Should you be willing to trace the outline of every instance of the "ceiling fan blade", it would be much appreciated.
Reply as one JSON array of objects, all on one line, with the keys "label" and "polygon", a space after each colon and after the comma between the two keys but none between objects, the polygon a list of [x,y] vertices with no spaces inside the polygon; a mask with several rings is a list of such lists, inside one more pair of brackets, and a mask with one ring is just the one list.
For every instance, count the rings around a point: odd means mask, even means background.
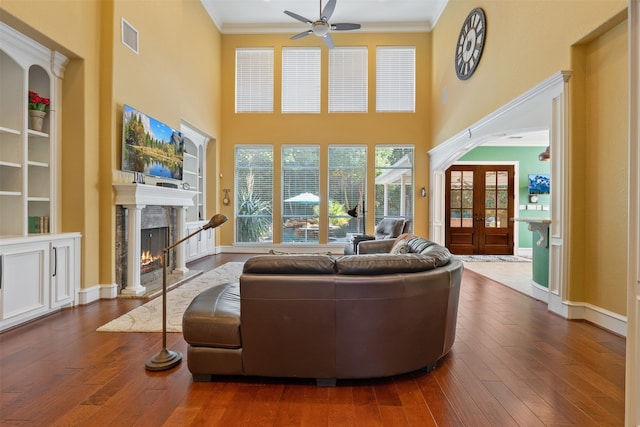
[{"label": "ceiling fan blade", "polygon": [[314,22],[306,18],[301,16],[295,13],[285,10],[284,13],[293,18],[309,25],[310,25]]},{"label": "ceiling fan blade", "polygon": [[328,33],[322,37],[322,39],[328,48],[330,48],[330,49],[335,47],[333,40],[330,34]]},{"label": "ceiling fan blade", "polygon": [[313,31],[312,30],[308,30],[303,32],[302,32],[290,37],[291,40],[295,40],[306,36],[313,33]]},{"label": "ceiling fan blade", "polygon": [[361,28],[361,24],[347,23],[339,23],[335,24],[331,24],[331,30],[337,31],[356,30]]},{"label": "ceiling fan blade", "polygon": [[336,5],[336,0],[329,0],[322,11],[320,19],[326,21],[328,21],[331,17],[335,9]]}]

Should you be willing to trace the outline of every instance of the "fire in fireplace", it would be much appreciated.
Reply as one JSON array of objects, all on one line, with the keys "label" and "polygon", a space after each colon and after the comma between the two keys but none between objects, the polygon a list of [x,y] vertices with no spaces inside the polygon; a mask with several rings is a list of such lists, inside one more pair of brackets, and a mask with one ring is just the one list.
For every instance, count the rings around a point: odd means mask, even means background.
[{"label": "fire in fireplace", "polygon": [[141,229],[141,248],[140,271],[141,275],[149,273],[162,268],[162,261],[163,249],[168,246],[169,237],[168,239],[169,227],[159,227],[157,228]]}]

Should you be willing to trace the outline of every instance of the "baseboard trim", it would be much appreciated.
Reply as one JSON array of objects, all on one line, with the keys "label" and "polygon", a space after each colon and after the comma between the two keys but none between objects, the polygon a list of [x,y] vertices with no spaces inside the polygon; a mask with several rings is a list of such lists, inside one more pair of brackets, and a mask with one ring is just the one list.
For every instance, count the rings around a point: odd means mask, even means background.
[{"label": "baseboard trim", "polygon": [[531,281],[531,295],[534,299],[548,303],[549,299],[549,293],[548,288],[542,286],[532,280]]},{"label": "baseboard trim", "polygon": [[619,335],[626,337],[627,335],[627,317],[593,305],[588,303],[565,302],[569,319],[575,319],[586,320],[592,323]]},{"label": "baseboard trim", "polygon": [[118,284],[110,284],[108,285],[96,285],[92,287],[88,288],[83,288],[78,291],[78,296],[77,300],[79,305],[85,305],[97,301],[101,299],[110,299],[117,298],[117,294]]},{"label": "baseboard trim", "polygon": [[83,288],[78,291],[78,296],[77,300],[79,305],[85,305],[91,303],[100,299],[100,291],[101,285],[96,285],[89,288]]}]

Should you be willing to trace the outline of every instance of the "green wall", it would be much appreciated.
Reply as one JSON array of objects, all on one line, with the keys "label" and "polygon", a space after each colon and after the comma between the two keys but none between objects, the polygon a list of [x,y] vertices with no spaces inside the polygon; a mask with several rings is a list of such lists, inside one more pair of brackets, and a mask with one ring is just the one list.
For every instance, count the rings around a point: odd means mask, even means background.
[{"label": "green wall", "polygon": [[[459,159],[460,161],[475,162],[517,162],[519,200],[516,204],[515,209],[515,218],[550,218],[550,211],[525,209],[525,210],[518,209],[522,206],[526,207],[532,205],[528,199],[528,174],[550,173],[550,164],[547,162],[542,162],[538,160],[538,156],[546,147],[508,147],[488,146],[486,147],[478,147],[472,150]],[[533,233],[528,230],[526,223],[518,222],[516,226],[518,227],[518,248],[533,248]],[[536,204],[541,207],[550,205],[550,195],[540,195]]]}]

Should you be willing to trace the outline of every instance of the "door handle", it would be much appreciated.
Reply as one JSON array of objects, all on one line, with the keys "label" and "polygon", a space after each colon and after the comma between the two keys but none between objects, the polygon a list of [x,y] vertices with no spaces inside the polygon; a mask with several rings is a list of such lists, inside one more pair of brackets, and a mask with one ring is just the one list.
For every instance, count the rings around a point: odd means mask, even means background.
[{"label": "door handle", "polygon": [[52,276],[53,277],[55,277],[57,274],[57,247],[54,246],[52,249],[53,249],[54,258],[53,259],[53,264],[54,270]]}]

